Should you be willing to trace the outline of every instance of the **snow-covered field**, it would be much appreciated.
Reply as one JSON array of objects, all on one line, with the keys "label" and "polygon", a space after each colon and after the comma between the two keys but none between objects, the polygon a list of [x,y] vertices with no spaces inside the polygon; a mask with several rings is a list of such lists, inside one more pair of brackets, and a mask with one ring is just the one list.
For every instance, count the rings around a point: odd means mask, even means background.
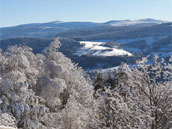
[{"label": "snow-covered field", "polygon": [[124,50],[123,49],[113,48],[102,46],[106,43],[105,42],[101,42],[87,41],[80,41],[80,43],[84,45],[83,49],[82,47],[81,50],[77,51],[75,54],[79,56],[83,55],[87,55],[102,56],[122,56],[126,55],[128,56],[132,56],[132,54],[131,53]]}]

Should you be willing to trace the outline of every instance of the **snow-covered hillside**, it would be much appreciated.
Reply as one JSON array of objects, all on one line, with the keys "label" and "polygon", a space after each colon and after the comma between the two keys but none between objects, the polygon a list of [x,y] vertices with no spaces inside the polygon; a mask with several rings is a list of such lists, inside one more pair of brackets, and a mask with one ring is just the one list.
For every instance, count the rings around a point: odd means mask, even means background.
[{"label": "snow-covered hillside", "polygon": [[75,54],[79,56],[84,55],[102,56],[123,56],[127,55],[128,56],[132,56],[132,54],[122,49],[108,47],[103,45],[105,45],[105,42],[101,42],[87,41],[80,41],[80,43],[84,45],[81,49],[76,52]]},{"label": "snow-covered hillside", "polygon": [[19,25],[18,26],[6,27],[0,28],[0,39],[16,38],[19,37],[34,37],[38,38],[47,37],[54,37],[57,33],[74,30],[90,28],[95,27],[104,26],[104,24],[103,23],[85,22],[68,22],[52,21],[54,22],[40,23],[35,23]]},{"label": "snow-covered hillside", "polygon": [[165,21],[158,20],[147,18],[149,19],[145,19],[131,20],[113,20],[106,23],[107,24],[109,24],[113,26],[127,26],[131,25],[144,24],[159,24],[167,22]]}]

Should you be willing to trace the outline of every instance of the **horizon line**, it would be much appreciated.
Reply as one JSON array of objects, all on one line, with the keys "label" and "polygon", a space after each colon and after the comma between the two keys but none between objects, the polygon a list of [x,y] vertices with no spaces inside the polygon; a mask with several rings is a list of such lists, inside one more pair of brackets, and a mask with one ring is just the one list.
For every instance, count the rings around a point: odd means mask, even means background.
[{"label": "horizon line", "polygon": [[147,19],[156,20],[167,22],[172,22],[172,20],[166,20],[160,19],[156,18],[158,19],[154,18],[141,18],[139,19],[115,19],[103,21],[97,22],[99,21],[94,21],[80,20],[73,20],[69,21],[63,20],[65,21],[57,20],[53,20],[40,22],[36,22],[24,23],[14,25],[4,26],[0,26],[0,28],[4,28],[13,27],[24,25],[33,24],[41,24],[46,23],[57,22],[61,23],[60,22],[64,23],[71,22],[86,22],[97,23],[101,23],[99,24],[103,23],[101,24],[106,23],[112,21],[122,21],[129,20],[130,21],[143,20]]}]

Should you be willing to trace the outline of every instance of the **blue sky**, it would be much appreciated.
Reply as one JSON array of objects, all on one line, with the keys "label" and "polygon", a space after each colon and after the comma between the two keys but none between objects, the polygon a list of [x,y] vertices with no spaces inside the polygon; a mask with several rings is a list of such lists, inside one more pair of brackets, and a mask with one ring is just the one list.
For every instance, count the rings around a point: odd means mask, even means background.
[{"label": "blue sky", "polygon": [[164,20],[172,20],[172,14],[171,16],[172,8],[172,0],[0,0],[0,27],[10,26],[22,24],[31,23],[46,22],[59,20],[62,21],[86,21],[101,22],[105,22],[110,20],[131,19],[135,19],[152,18]]}]

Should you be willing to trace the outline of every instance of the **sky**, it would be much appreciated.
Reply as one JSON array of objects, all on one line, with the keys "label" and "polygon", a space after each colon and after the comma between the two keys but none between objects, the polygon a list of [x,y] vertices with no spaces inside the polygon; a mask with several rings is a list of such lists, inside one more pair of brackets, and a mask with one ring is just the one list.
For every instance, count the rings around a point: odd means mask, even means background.
[{"label": "sky", "polygon": [[172,21],[172,0],[0,0],[0,27],[13,26],[21,24],[34,23],[40,23],[54,21],[63,21],[67,22],[72,21],[83,21],[102,22],[106,22],[110,20],[141,19],[148,18],[152,18],[162,20]]}]

